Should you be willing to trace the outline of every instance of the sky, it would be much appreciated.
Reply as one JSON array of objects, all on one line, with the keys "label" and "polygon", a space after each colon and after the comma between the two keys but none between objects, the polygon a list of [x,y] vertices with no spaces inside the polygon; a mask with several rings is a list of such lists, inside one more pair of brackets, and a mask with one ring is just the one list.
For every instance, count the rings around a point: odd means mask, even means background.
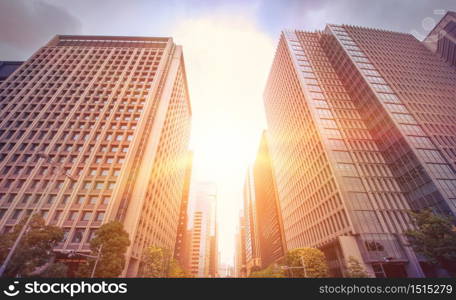
[{"label": "sky", "polygon": [[285,29],[322,30],[327,23],[357,25],[411,33],[421,40],[441,17],[444,10],[456,10],[456,0],[331,0],[312,1],[306,0],[258,0],[254,1],[242,0],[223,1],[219,0],[168,1],[142,0],[0,0],[0,60],[25,60],[56,34],[119,35],[142,36],[170,36],[183,47],[193,114],[190,148],[195,152],[193,181],[212,181],[217,184],[219,237],[219,247],[222,263],[233,264],[234,248],[234,238],[237,228],[239,211],[242,207],[242,187],[247,167],[253,162],[262,130],[266,128],[262,95],[280,32]]}]

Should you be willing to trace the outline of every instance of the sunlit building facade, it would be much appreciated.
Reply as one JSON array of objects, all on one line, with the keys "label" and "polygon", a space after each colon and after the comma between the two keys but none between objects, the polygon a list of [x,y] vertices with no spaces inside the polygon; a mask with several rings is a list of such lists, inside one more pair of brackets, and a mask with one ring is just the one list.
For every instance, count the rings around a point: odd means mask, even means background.
[{"label": "sunlit building facade", "polygon": [[435,53],[443,60],[452,65],[456,68],[456,12],[448,11],[443,17],[435,27],[428,35],[423,42],[431,51]]},{"label": "sunlit building facade", "polygon": [[243,211],[241,211],[236,237],[235,264],[235,268],[234,272],[236,278],[241,278],[246,276],[246,263],[245,240],[245,226],[244,215]]},{"label": "sunlit building facade", "polygon": [[193,276],[202,278],[207,277],[215,277],[218,266],[217,262],[218,258],[217,251],[217,237],[216,212],[217,190],[215,183],[211,182],[197,182],[192,186],[191,197],[191,213],[192,219],[190,223],[191,236],[189,260],[189,265],[186,267]]},{"label": "sunlit building facade", "polygon": [[412,227],[407,210],[429,208],[439,213],[455,215],[456,209],[456,187],[455,166],[456,142],[454,116],[456,112],[456,72],[411,35],[360,27],[328,25],[323,32],[290,31],[282,33],[268,81],[264,96],[270,139],[270,145],[284,227],[285,240],[288,249],[310,246],[320,248],[326,255],[332,276],[344,276],[345,262],[351,256],[363,262],[371,276],[384,277],[421,277],[430,272],[424,260],[416,255],[402,232]]},{"label": "sunlit building facade", "polygon": [[243,211],[244,213],[244,222],[245,238],[244,242],[245,252],[246,275],[248,275],[253,271],[261,269],[261,257],[259,237],[259,232],[255,199],[255,185],[253,179],[252,169],[248,168],[246,175],[243,189],[244,207]]},{"label": "sunlit building facade", "polygon": [[187,266],[189,257],[189,253],[190,251],[188,247],[189,243],[189,237],[187,228],[188,226],[188,211],[189,197],[190,187],[192,176],[193,152],[189,151],[187,155],[186,162],[184,184],[182,194],[182,198],[180,208],[179,224],[177,230],[176,243],[174,251],[174,257],[179,263],[181,267]]},{"label": "sunlit building facade", "polygon": [[140,276],[141,257],[145,248],[153,245],[174,251],[185,172],[185,158],[189,136],[191,113],[182,49],[170,38],[91,36],[56,36],[29,59],[0,85],[1,124],[0,131],[0,231],[9,231],[20,219],[34,210],[41,212],[47,223],[64,229],[65,237],[55,250],[89,251],[89,242],[97,229],[104,223],[115,220],[122,222],[132,242],[126,254],[126,267],[121,276]]},{"label": "sunlit building facade", "polygon": [[276,186],[268,144],[267,132],[265,130],[262,135],[257,155],[252,168],[253,181],[255,193],[255,209],[258,231],[257,229],[260,256],[262,268],[265,268],[283,258],[285,253],[285,244],[283,238],[283,228]]}]

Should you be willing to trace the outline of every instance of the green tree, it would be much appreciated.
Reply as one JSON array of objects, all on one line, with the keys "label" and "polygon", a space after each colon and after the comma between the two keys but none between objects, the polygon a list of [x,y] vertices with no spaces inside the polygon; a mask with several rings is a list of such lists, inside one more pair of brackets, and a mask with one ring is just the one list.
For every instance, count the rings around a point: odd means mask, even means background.
[{"label": "green tree", "polygon": [[[19,244],[6,269],[4,276],[9,277],[14,277],[39,276],[40,269],[44,270],[53,263],[54,255],[52,250],[63,237],[63,230],[55,226],[45,225],[45,222],[41,215],[37,214],[32,217],[27,231],[24,235]],[[0,235],[0,261],[4,261],[10,249],[14,243],[26,221],[25,217],[15,226],[11,232]]]},{"label": "green tree", "polygon": [[280,267],[280,266],[276,264],[272,264],[267,267],[267,268],[257,271],[251,272],[250,276],[248,277],[255,278],[284,278],[285,276],[284,272]]},{"label": "green tree", "polygon": [[[121,273],[125,265],[125,254],[130,242],[128,233],[124,230],[123,226],[120,222],[112,221],[101,226],[95,233],[95,237],[90,242],[91,256],[100,257],[96,267],[95,277],[112,278],[120,276]],[[90,277],[96,260],[94,259],[88,258],[87,262],[79,267],[77,274],[78,277]]]},{"label": "green tree", "polygon": [[170,264],[171,264],[171,252],[167,249],[162,248],[154,246],[150,246],[146,251],[143,258],[144,262],[142,273],[144,277],[159,278],[168,277]]},{"label": "green tree", "polygon": [[447,216],[438,215],[428,210],[424,210],[419,212],[411,212],[410,214],[417,229],[407,231],[406,234],[410,241],[411,245],[415,250],[417,252],[425,256],[431,264],[439,265],[455,275],[456,275],[456,231],[454,225],[454,218]]},{"label": "green tree", "polygon": [[297,248],[299,249],[294,249],[288,252],[285,258],[285,262],[287,267],[302,267],[304,262],[304,268],[293,268],[287,270],[287,277],[300,277],[321,278],[328,277],[328,268],[325,256],[323,252],[318,249],[314,248]]},{"label": "green tree", "polygon": [[352,278],[364,278],[368,277],[368,275],[366,271],[362,265],[357,259],[352,256],[351,255],[348,259],[347,266],[347,277]]},{"label": "green tree", "polygon": [[173,278],[191,278],[192,276],[183,269],[179,263],[179,262],[174,259],[172,259],[170,264],[168,272],[168,277]]}]

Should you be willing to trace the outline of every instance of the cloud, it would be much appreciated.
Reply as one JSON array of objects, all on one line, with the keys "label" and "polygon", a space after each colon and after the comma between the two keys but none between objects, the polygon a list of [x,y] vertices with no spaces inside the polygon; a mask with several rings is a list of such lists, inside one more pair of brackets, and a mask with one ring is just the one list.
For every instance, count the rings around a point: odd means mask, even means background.
[{"label": "cloud", "polygon": [[456,2],[452,0],[384,0],[380,1],[348,0],[331,1],[327,0],[316,1],[302,0],[288,0],[282,1],[262,0],[258,7],[258,13],[259,21],[266,30],[275,35],[283,29],[323,30],[327,23],[355,25],[411,33],[418,35],[425,35],[430,30],[422,24],[432,18],[436,23],[442,16],[437,10],[456,10]]},{"label": "cloud", "polygon": [[28,1],[22,0],[4,0],[0,2],[0,59],[5,60],[21,60],[26,59],[35,51],[42,46],[56,34],[76,34],[80,32],[81,25],[78,19],[69,14],[66,10],[39,0]]}]

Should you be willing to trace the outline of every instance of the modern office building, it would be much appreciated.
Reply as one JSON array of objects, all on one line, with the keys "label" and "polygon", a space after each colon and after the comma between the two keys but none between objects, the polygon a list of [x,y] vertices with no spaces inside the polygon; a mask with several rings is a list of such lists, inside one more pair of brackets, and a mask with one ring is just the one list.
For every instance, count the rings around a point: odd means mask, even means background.
[{"label": "modern office building", "polygon": [[188,240],[188,233],[187,229],[188,225],[188,211],[189,195],[190,185],[192,177],[192,170],[193,154],[190,150],[187,155],[186,162],[185,174],[183,190],[182,194],[182,198],[180,206],[180,214],[178,227],[177,232],[176,243],[174,253],[174,257],[179,263],[181,267],[187,266],[189,257]]},{"label": "modern office building", "polygon": [[235,264],[235,268],[234,273],[236,278],[242,278],[246,276],[246,262],[245,239],[245,226],[244,215],[243,211],[241,211],[239,219],[238,229],[237,230],[236,237]]},{"label": "modern office building", "polygon": [[2,82],[11,75],[14,71],[20,67],[23,62],[21,61],[0,61],[0,83]]},{"label": "modern office building", "polygon": [[244,211],[245,237],[244,245],[245,249],[245,256],[246,274],[247,276],[253,271],[261,269],[261,258],[259,236],[259,232],[255,199],[255,185],[253,179],[252,169],[248,168],[246,175],[243,190],[244,206],[243,213]]},{"label": "modern office building", "polygon": [[424,40],[424,43],[431,51],[435,53],[442,59],[448,63],[456,67],[456,12],[448,11],[440,21]]},{"label": "modern office building", "polygon": [[209,277],[214,278],[219,277],[219,267],[218,269],[219,263],[219,256],[217,238],[217,227],[216,225],[215,230],[209,237],[210,241],[210,248],[209,265],[209,269],[208,273]]},{"label": "modern office building", "polygon": [[185,159],[190,130],[191,112],[182,49],[169,38],[94,36],[56,36],[29,59],[0,85],[0,231],[8,231],[23,217],[33,211],[40,211],[47,223],[64,228],[65,238],[55,250],[89,251],[89,242],[96,229],[106,222],[117,220],[123,223],[132,243],[126,254],[127,263],[122,276],[140,276],[140,266],[143,249],[152,245],[174,250],[185,175]]},{"label": "modern office building", "polygon": [[233,271],[233,267],[231,265],[223,263],[219,263],[218,272],[218,277],[223,278],[229,278],[234,277]]},{"label": "modern office building", "polygon": [[191,236],[189,264],[187,268],[192,275],[196,277],[214,277],[217,269],[217,256],[216,229],[216,211],[217,191],[215,183],[211,182],[198,182],[192,185],[191,198],[191,213],[192,219],[190,224]]},{"label": "modern office building", "polygon": [[456,150],[456,125],[453,120],[456,113],[456,72],[411,35],[387,31],[349,26],[328,25],[323,32],[286,31],[282,33],[264,95],[271,151],[284,227],[285,240],[288,249],[303,247],[317,247],[324,251],[333,277],[345,274],[345,261],[352,256],[363,262],[370,274],[380,277],[420,277],[430,273],[428,266],[411,248],[403,233],[411,227],[408,210],[430,208],[439,213],[456,214],[456,179],[455,174]]},{"label": "modern office building", "polygon": [[252,170],[255,194],[255,210],[258,229],[257,231],[258,235],[259,249],[262,268],[265,268],[283,258],[286,251],[283,235],[283,227],[275,180],[272,165],[267,138],[267,134],[264,130],[260,143],[258,151]]}]

